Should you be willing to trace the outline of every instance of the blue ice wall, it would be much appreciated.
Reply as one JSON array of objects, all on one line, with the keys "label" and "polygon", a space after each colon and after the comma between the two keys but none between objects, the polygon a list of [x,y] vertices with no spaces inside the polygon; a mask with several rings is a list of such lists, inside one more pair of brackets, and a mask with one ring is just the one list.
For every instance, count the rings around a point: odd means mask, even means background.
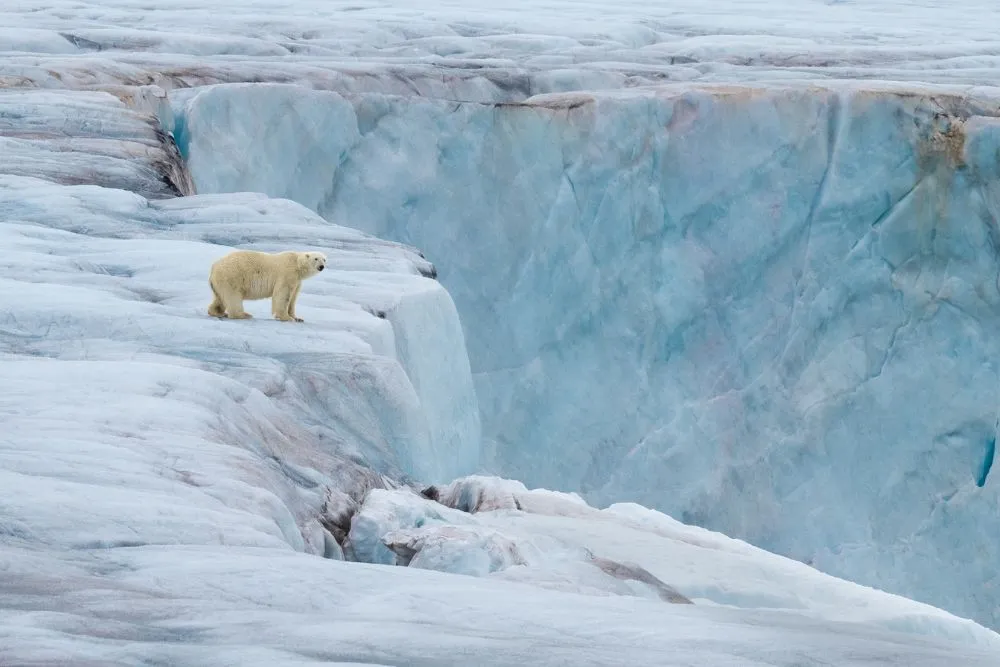
[{"label": "blue ice wall", "polygon": [[333,221],[418,246],[434,261],[462,316],[489,455],[484,465],[532,486],[582,491],[593,503],[630,499],[813,564],[824,570],[911,596],[998,627],[998,483],[983,472],[993,455],[1000,394],[1000,261],[1000,129],[995,102],[928,91],[918,94],[851,88],[675,88],[604,95],[539,97],[527,104],[487,105],[369,95],[350,97],[289,86],[213,87],[177,98],[189,162],[199,192],[254,189],[300,201]]}]

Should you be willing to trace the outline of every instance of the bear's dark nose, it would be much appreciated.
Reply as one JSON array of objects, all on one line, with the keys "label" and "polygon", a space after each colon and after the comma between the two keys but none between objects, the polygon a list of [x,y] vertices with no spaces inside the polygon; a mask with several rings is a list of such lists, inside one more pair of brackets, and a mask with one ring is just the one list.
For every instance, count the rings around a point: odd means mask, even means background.
[{"label": "bear's dark nose", "polygon": [[323,271],[324,270],[324,266],[322,265],[321,264],[318,268],[319,271]]}]

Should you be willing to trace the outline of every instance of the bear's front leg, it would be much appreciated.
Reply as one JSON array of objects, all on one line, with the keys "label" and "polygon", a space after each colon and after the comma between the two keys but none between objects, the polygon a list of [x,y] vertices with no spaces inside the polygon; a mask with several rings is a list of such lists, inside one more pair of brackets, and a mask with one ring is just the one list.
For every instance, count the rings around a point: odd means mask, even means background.
[{"label": "bear's front leg", "polygon": [[294,287],[289,301],[288,310],[288,315],[297,322],[303,322],[304,320],[296,315],[295,310],[296,303],[301,287],[301,281]]},{"label": "bear's front leg", "polygon": [[292,286],[284,282],[281,282],[275,286],[272,296],[272,313],[275,319],[282,321],[294,321],[293,317],[289,315],[288,311],[292,293]]}]

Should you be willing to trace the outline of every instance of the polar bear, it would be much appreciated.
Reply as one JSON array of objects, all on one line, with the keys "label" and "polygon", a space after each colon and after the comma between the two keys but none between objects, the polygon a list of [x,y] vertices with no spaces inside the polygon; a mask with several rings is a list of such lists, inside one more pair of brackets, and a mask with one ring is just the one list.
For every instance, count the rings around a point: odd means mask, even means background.
[{"label": "polar bear", "polygon": [[304,321],[295,315],[295,307],[302,281],[324,270],[327,259],[323,253],[287,251],[274,254],[247,250],[237,250],[212,263],[209,280],[214,298],[208,309],[209,315],[220,318],[247,319],[253,316],[243,310],[243,300],[272,299],[272,316],[281,321]]}]

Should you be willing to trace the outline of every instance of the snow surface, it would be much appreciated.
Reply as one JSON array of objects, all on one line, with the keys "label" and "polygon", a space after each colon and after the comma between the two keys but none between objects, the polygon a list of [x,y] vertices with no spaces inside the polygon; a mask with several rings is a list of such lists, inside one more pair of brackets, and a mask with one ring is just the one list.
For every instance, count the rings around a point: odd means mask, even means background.
[{"label": "snow surface", "polygon": [[1000,10],[992,0],[961,0],[951,3],[908,0],[805,0],[796,2],[765,0],[674,0],[667,2],[572,0],[506,0],[502,2],[443,0],[358,0],[218,2],[117,0],[23,0],[0,7],[0,51],[11,52],[0,66],[0,81],[58,87],[67,83],[93,85],[111,81],[193,83],[229,81],[299,81],[323,88],[413,94],[468,100],[498,100],[566,90],[614,88],[667,81],[737,82],[797,79],[868,79],[994,86],[1000,49],[996,28]]},{"label": "snow surface", "polygon": [[246,547],[171,547],[165,545],[80,554],[74,563],[3,550],[8,576],[0,581],[5,599],[18,605],[0,612],[0,650],[9,665],[132,665],[148,661],[174,665],[269,667],[276,665],[481,665],[488,667],[528,664],[546,667],[569,664],[596,667],[641,664],[729,667],[836,664],[851,667],[885,665],[928,667],[957,664],[985,667],[996,664],[996,653],[869,628],[865,624],[817,622],[799,614],[666,604],[632,597],[596,597],[542,590],[526,585],[403,568],[331,561],[287,551]]},{"label": "snow surface", "polygon": [[863,623],[873,627],[940,635],[954,639],[1000,647],[996,635],[971,622],[957,623],[953,617],[934,608],[831,577],[805,565],[769,553],[723,535],[687,525],[634,503],[617,504],[601,511],[590,507],[578,495],[527,489],[520,482],[479,476],[460,479],[437,491],[437,502],[407,489],[371,491],[352,520],[347,548],[365,562],[394,564],[523,582],[557,590],[585,591],[595,595],[625,595],[746,608],[793,610],[812,617]]},{"label": "snow surface", "polygon": [[[996,267],[998,7],[985,1],[932,6],[888,0],[820,3],[511,1],[500,5],[436,2],[183,2],[26,0],[0,7],[0,354],[0,477],[0,664],[361,664],[996,665],[998,635],[936,609],[858,586],[630,503],[596,511],[579,499],[487,478],[440,487],[439,498],[462,513],[395,487],[403,480],[443,483],[485,465],[533,485],[579,491],[593,502],[638,501],[842,574],[1000,627],[995,586],[997,483],[991,472],[997,421]],[[270,321],[266,302],[250,303],[251,323],[207,319],[206,266],[231,247],[327,251],[332,269],[303,286],[300,326]],[[427,254],[350,230],[348,226],[417,246]],[[348,557],[409,567],[337,562]]]}]

